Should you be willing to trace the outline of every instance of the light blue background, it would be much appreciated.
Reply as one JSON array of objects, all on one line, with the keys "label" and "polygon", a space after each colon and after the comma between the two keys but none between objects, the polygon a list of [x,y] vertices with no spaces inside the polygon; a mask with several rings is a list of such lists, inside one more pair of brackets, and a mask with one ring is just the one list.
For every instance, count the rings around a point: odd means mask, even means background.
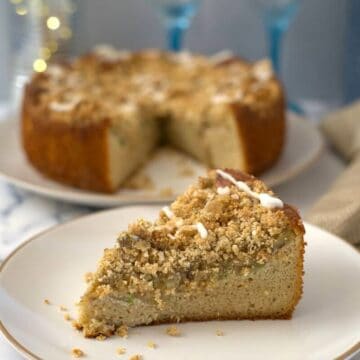
[{"label": "light blue background", "polygon": [[[300,10],[285,40],[283,59],[284,80],[291,98],[314,98],[332,102],[342,101],[344,91],[344,54],[348,0],[304,0]],[[72,46],[75,53],[80,53],[97,43],[104,42],[131,49],[145,47],[160,47],[163,43],[163,32],[153,10],[145,0],[78,0],[79,6],[76,35]],[[187,39],[186,45],[190,50],[211,53],[223,48],[229,48],[250,59],[260,58],[266,54],[265,38],[260,19],[256,13],[251,0],[203,0],[201,11],[195,19]],[[7,20],[6,11],[8,0],[0,0],[0,100],[7,97],[9,86],[9,66],[11,62],[8,40],[11,27]]]}]

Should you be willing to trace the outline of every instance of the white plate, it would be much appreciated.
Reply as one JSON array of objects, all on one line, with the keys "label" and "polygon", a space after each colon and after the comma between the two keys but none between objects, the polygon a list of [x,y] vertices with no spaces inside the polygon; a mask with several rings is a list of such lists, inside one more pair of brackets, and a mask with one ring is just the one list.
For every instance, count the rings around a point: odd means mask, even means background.
[{"label": "white plate", "polygon": [[[142,206],[110,210],[87,216],[60,226],[36,236],[13,252],[0,267],[0,327],[4,335],[17,350],[30,359],[36,358],[56,360],[69,359],[71,348],[77,347],[83,350],[89,359],[120,359],[115,350],[121,345],[127,349],[126,359],[132,354],[141,353],[145,360],[160,360],[277,359],[332,359],[346,352],[353,353],[360,345],[360,286],[360,254],[342,240],[307,223],[306,228],[305,279],[304,296],[296,310],[292,320],[244,321],[218,321],[180,324],[181,337],[172,338],[164,334],[166,325],[133,328],[128,339],[114,337],[102,342],[91,339],[85,339],[65,321],[58,305],[63,305],[69,308],[72,315],[76,313],[74,304],[85,289],[83,274],[93,270],[105,247],[113,246],[117,233],[126,227],[128,223],[141,216],[151,219],[155,217],[159,208]],[[159,345],[156,350],[148,349],[146,345],[150,339]],[[216,329],[221,329],[225,334],[221,337],[215,336]],[[44,298],[51,300],[55,305],[44,305]]]},{"label": "white plate", "polygon": [[[143,170],[152,180],[155,186],[154,190],[127,190],[123,189],[111,195],[86,191],[59,184],[44,177],[27,162],[20,143],[18,125],[17,121],[0,122],[0,176],[9,182],[20,187],[46,196],[70,202],[94,206],[106,207],[120,205],[142,203],[168,202],[174,199],[176,195],[180,194],[200,175],[204,174],[205,170],[204,166],[184,155],[175,151],[169,152],[159,151]],[[289,114],[287,139],[284,151],[280,159],[276,165],[260,177],[270,186],[274,186],[286,181],[298,174],[312,164],[319,156],[323,147],[322,137],[317,130],[308,120]],[[193,175],[189,177],[179,176],[180,162],[186,162],[193,170]],[[170,187],[175,195],[165,197],[160,195],[161,190]]]}]

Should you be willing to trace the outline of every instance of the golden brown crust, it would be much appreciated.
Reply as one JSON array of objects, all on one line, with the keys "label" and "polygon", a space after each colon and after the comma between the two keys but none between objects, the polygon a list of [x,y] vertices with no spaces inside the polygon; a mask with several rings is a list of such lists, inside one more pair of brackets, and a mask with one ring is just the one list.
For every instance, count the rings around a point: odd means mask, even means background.
[{"label": "golden brown crust", "polygon": [[65,123],[52,121],[37,113],[31,105],[35,95],[31,84],[26,87],[22,112],[21,126],[22,142],[28,159],[32,165],[45,175],[60,182],[85,189],[104,192],[111,192],[116,190],[112,188],[109,177],[109,165],[106,160],[110,157],[108,155],[107,136],[107,125],[105,121],[97,124],[90,124],[86,126],[72,125]]},{"label": "golden brown crust", "polygon": [[238,132],[242,145],[247,172],[256,175],[270,168],[278,160],[284,145],[286,127],[285,108],[285,100],[283,96],[283,92],[279,92],[279,96],[274,98],[272,102],[264,102],[265,107],[262,109],[252,107],[241,103],[232,104],[232,110],[236,119]]}]

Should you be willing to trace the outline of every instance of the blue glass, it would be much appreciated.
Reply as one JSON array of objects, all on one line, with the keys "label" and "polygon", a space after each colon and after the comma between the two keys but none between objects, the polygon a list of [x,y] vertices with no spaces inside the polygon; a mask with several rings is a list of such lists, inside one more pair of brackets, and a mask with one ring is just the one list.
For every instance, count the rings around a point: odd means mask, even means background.
[{"label": "blue glass", "polygon": [[199,0],[151,0],[159,10],[165,24],[167,32],[167,47],[169,51],[180,52],[183,48],[183,43],[184,37],[186,30],[190,27],[192,18],[196,13],[198,9],[199,5]]},{"label": "blue glass", "polygon": [[[261,8],[264,23],[267,35],[269,51],[269,55],[276,73],[280,76],[281,74],[281,56],[283,39],[293,19],[297,12],[301,0],[257,0],[257,3]],[[291,101],[288,105],[290,109],[298,113],[302,114],[303,110],[296,104]]]}]

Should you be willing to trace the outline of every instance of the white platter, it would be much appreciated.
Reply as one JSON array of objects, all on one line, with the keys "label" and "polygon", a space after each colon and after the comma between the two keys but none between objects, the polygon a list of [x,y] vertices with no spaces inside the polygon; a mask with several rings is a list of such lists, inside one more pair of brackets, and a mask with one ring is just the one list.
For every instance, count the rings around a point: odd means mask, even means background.
[{"label": "white platter", "polygon": [[[183,154],[173,151],[159,151],[145,167],[144,172],[150,177],[155,187],[150,190],[129,190],[123,189],[113,194],[102,194],[78,189],[62,185],[44,177],[27,162],[20,143],[18,124],[15,120],[0,121],[0,177],[21,188],[64,201],[92,206],[103,207],[131,204],[161,203],[170,201],[185,190],[198,176],[204,174],[206,170],[204,166]],[[288,129],[285,149],[279,161],[275,166],[260,177],[270,186],[275,186],[286,181],[300,173],[312,164],[319,156],[323,147],[323,140],[317,129],[307,120],[289,113],[288,120]],[[180,163],[186,163],[193,171],[193,175],[185,177],[180,175],[181,169]],[[172,188],[173,195],[161,195],[161,189]]]},{"label": "white platter", "polygon": [[[105,247],[113,246],[117,233],[126,227],[128,223],[141,216],[153,219],[159,208],[142,206],[110,210],[87,216],[56,227],[36,236],[17,249],[5,260],[0,269],[0,329],[9,342],[28,359],[69,360],[72,347],[81,348],[89,359],[110,359],[128,358],[134,354],[142,354],[144,360],[181,360],[296,359],[325,359],[344,358],[360,348],[360,254],[344,241],[307,223],[304,295],[295,312],[292,320],[250,321],[220,321],[178,324],[182,336],[174,338],[165,334],[166,326],[154,326],[131,329],[129,339],[115,338],[99,341],[84,338],[65,321],[59,308],[60,304],[69,308],[71,314],[76,314],[75,304],[85,287],[83,276],[86,272],[93,270]],[[127,349],[126,356],[121,357],[115,353],[119,345]],[[146,345],[150,339],[159,345],[157,349],[149,349]],[[220,337],[215,335],[217,328],[225,333]],[[46,297],[53,305],[43,304]]]}]

